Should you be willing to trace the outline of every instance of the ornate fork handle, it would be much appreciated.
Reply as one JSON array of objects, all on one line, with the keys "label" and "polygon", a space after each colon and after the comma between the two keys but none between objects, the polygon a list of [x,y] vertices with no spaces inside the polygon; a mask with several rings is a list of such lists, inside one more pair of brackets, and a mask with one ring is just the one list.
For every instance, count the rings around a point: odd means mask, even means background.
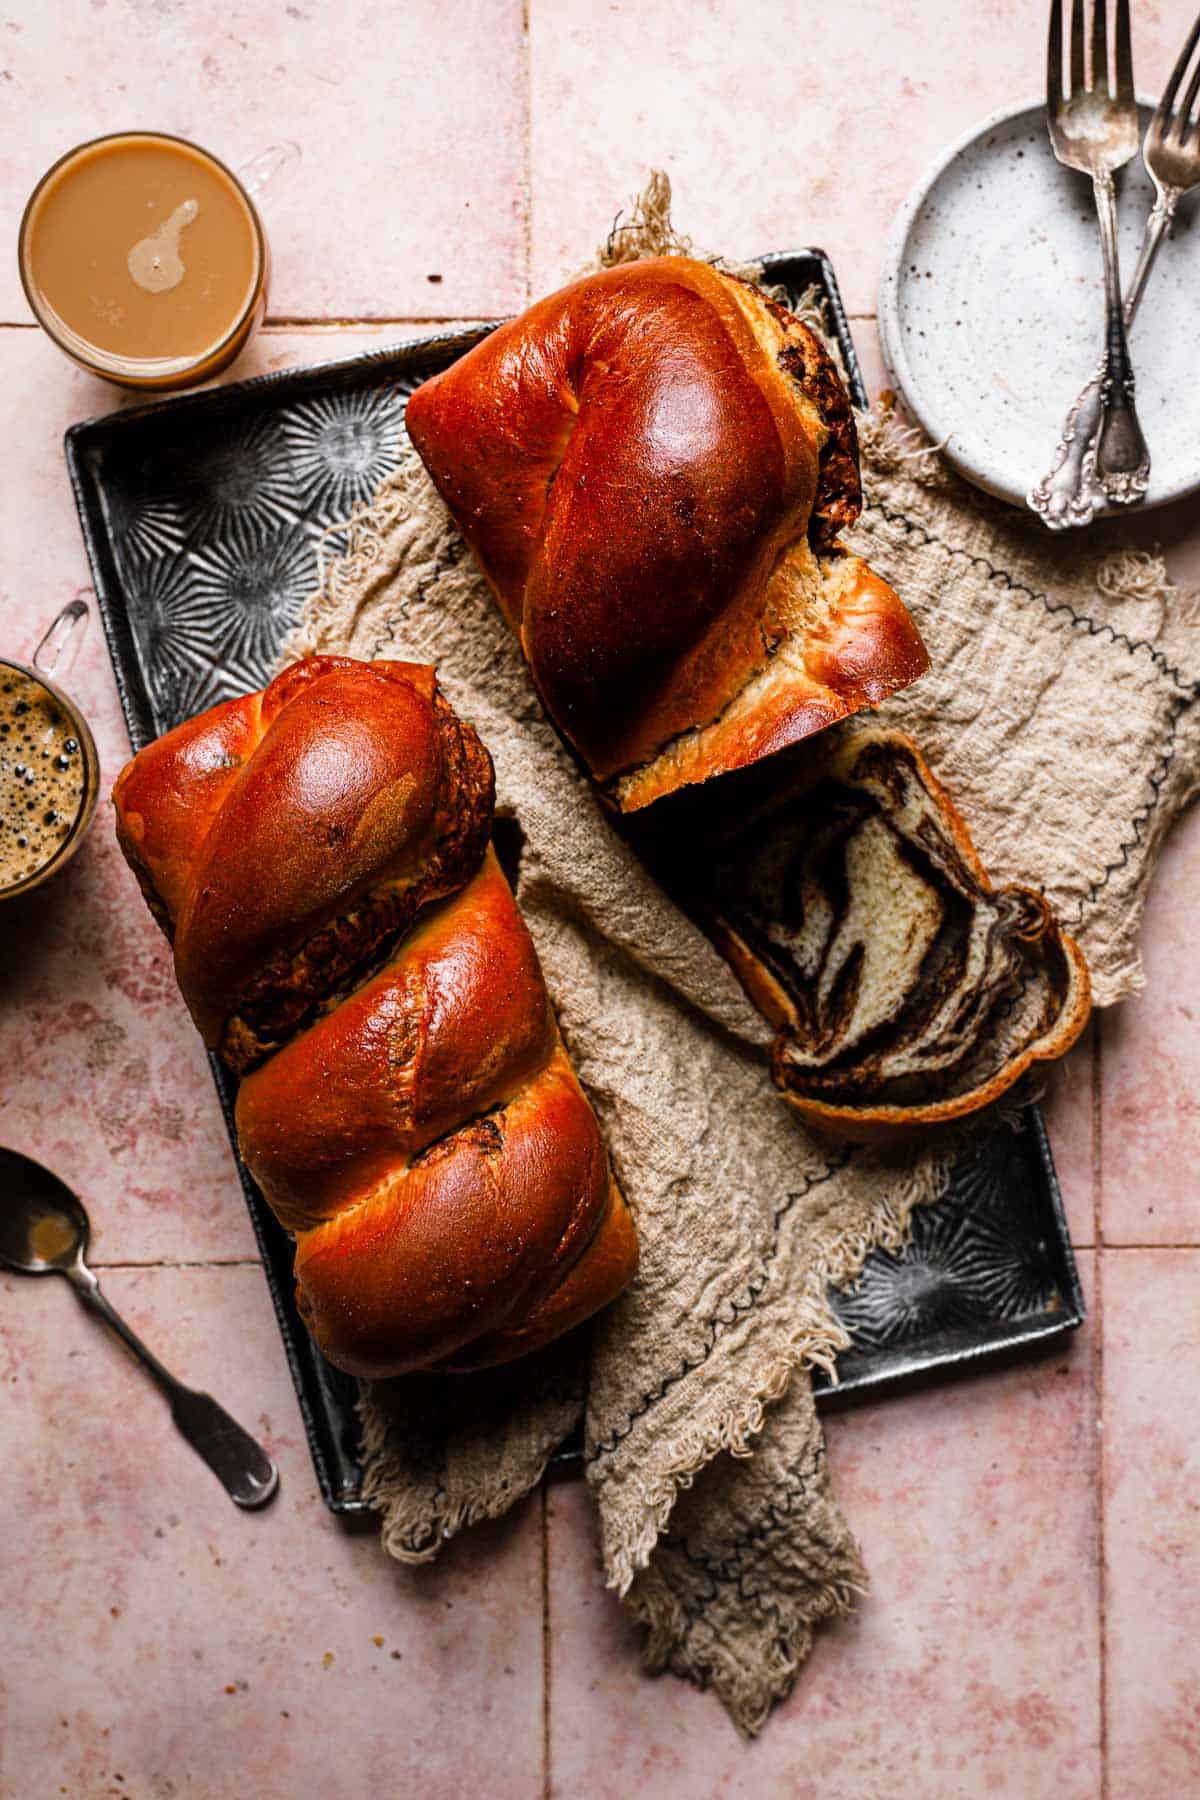
[{"label": "ornate fork handle", "polygon": [[1103,169],[1092,176],[1104,256],[1106,297],[1106,366],[1101,388],[1102,418],[1096,447],[1095,468],[1101,487],[1109,499],[1125,505],[1142,499],[1148,486],[1150,458],[1136,414],[1134,402],[1134,375],[1129,353],[1121,295],[1117,246],[1115,188],[1111,172]]},{"label": "ornate fork handle", "polygon": [[[1087,524],[1110,497],[1097,472],[1097,450],[1104,405],[1103,387],[1109,366],[1107,348],[1092,378],[1077,397],[1065,421],[1051,468],[1028,496],[1028,502],[1049,528],[1058,530]],[[1155,258],[1172,221],[1180,192],[1166,189],[1160,193],[1148,219],[1137,264],[1123,310],[1125,325],[1132,325]]]},{"label": "ornate fork handle", "polygon": [[1106,498],[1095,479],[1096,440],[1102,412],[1102,386],[1106,360],[1102,357],[1095,374],[1076,399],[1064,423],[1051,469],[1027,495],[1028,504],[1051,530],[1087,525]]}]

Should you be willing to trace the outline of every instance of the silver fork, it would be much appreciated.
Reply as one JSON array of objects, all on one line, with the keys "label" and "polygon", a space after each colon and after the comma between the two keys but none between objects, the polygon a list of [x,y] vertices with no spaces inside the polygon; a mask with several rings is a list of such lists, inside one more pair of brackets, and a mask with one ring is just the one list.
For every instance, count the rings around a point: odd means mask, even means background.
[{"label": "silver fork", "polygon": [[[1134,273],[1124,304],[1125,325],[1132,325],[1150,273],[1181,198],[1200,184],[1200,120],[1190,118],[1200,92],[1200,57],[1178,109],[1175,101],[1200,43],[1200,20],[1198,16],[1177,60],[1144,139],[1143,158],[1156,190],[1156,199],[1146,224]],[[1094,474],[1095,442],[1101,418],[1103,363],[1076,400],[1065,422],[1054,467],[1035,491],[1043,501],[1035,507],[1053,530],[1088,522],[1107,497]]]},{"label": "silver fork", "polygon": [[1113,174],[1137,152],[1139,129],[1132,71],[1129,0],[1116,0],[1116,87],[1114,92],[1108,71],[1107,0],[1091,0],[1090,83],[1085,75],[1084,0],[1072,0],[1068,92],[1063,91],[1063,0],[1052,0],[1047,57],[1047,125],[1054,153],[1061,163],[1091,176],[1104,258],[1106,319],[1104,362],[1099,385],[1100,424],[1094,439],[1082,447],[1082,494],[1066,491],[1060,478],[1072,444],[1080,442],[1079,419],[1070,420],[1054,469],[1028,495],[1028,504],[1052,527],[1086,523],[1105,499],[1128,505],[1143,498],[1148,484],[1150,460],[1134,406],[1134,377],[1127,343],[1120,282]]}]

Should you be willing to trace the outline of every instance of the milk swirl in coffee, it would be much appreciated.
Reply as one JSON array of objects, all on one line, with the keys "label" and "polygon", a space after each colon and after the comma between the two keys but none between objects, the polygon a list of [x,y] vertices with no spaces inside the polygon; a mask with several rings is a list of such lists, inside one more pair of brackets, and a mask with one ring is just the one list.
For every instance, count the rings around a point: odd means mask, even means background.
[{"label": "milk swirl in coffee", "polygon": [[20,670],[0,663],[0,890],[17,885],[50,863],[70,836],[84,802],[87,778],[85,756],[70,717],[40,682]]},{"label": "milk swirl in coffee", "polygon": [[35,314],[61,346],[88,366],[134,385],[197,378],[222,366],[249,335],[265,281],[264,249],[256,214],[238,181],[215,159],[192,144],[151,133],[126,133],[98,140],[67,155],[46,175],[29,203],[19,238],[20,269]]}]

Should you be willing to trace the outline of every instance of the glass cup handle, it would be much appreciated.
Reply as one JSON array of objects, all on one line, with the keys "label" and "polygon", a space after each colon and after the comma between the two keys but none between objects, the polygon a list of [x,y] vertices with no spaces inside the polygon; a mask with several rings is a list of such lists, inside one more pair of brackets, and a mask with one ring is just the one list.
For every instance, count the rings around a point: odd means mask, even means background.
[{"label": "glass cup handle", "polygon": [[287,140],[266,148],[240,167],[235,172],[237,179],[250,197],[255,198],[270,183],[299,162],[302,154],[300,145],[293,141]]},{"label": "glass cup handle", "polygon": [[35,669],[53,679],[61,679],[69,669],[85,633],[89,612],[88,605],[81,595],[92,590],[84,589],[59,612],[39,643],[32,660]]}]

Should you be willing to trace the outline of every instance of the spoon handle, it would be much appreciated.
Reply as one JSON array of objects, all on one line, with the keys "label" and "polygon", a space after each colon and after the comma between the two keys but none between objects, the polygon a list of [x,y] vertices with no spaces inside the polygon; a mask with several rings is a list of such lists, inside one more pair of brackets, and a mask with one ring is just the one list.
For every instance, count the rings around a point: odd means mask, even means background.
[{"label": "spoon handle", "polygon": [[208,1394],[191,1389],[178,1382],[128,1325],[102,1293],[97,1277],[79,1260],[65,1272],[81,1301],[99,1315],[147,1368],[170,1403],[172,1419],[183,1437],[208,1465],[235,1502],[243,1508],[258,1508],[271,1499],[278,1485],[278,1470],[259,1444]]}]

